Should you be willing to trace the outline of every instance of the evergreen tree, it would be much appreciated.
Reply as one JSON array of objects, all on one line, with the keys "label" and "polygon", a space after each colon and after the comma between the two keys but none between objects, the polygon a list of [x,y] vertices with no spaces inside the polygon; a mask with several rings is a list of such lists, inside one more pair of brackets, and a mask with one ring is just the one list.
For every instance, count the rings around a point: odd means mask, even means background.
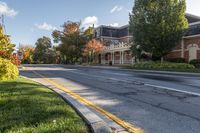
[{"label": "evergreen tree", "polygon": [[135,4],[132,11],[132,14],[130,14],[130,31],[133,35],[134,41],[134,45],[137,45],[141,47],[141,49],[152,54],[153,55],[161,58],[161,62],[163,58],[163,57],[171,51],[180,41],[185,31],[188,27],[188,23],[186,17],[185,19],[186,1],[184,0],[135,0]]},{"label": "evergreen tree", "polygon": [[15,45],[11,43],[10,39],[7,34],[6,36],[4,32],[3,26],[0,25],[0,52],[4,52],[8,54],[11,54],[14,50]]}]

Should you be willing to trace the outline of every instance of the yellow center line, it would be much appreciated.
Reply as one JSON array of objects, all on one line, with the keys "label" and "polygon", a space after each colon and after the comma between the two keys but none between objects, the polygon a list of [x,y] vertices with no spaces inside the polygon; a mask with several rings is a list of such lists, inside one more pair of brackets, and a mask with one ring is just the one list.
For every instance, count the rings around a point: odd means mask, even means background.
[{"label": "yellow center line", "polygon": [[54,85],[58,88],[64,91],[70,95],[78,101],[94,109],[98,112],[104,115],[108,118],[112,120],[124,128],[128,131],[134,133],[143,133],[144,131],[140,128],[123,120],[109,112],[96,105],[92,102],[82,97],[76,93],[75,93],[69,89],[64,87],[65,86],[60,85],[57,83],[34,71],[33,71],[34,73],[44,79],[50,83]]}]

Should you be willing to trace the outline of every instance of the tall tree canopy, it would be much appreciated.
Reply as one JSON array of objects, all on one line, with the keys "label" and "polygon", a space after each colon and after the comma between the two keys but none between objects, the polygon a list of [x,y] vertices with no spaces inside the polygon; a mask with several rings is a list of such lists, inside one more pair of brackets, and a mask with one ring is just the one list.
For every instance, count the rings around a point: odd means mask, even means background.
[{"label": "tall tree canopy", "polygon": [[154,55],[154,56],[161,57],[161,58],[167,54],[178,44],[182,37],[185,31],[188,27],[188,23],[186,18],[185,17],[186,4],[185,0],[135,0],[135,3],[131,14],[130,15],[130,32],[132,32],[134,39],[135,46],[136,45],[140,45],[141,49]]},{"label": "tall tree canopy", "polygon": [[63,56],[64,59],[66,63],[74,63],[78,61],[82,55],[83,49],[86,43],[87,39],[87,38],[84,34],[83,30],[80,28],[80,24],[81,23],[77,22],[67,21],[69,22],[65,22],[63,26],[63,30],[61,31],[55,30],[57,31],[53,31],[52,35],[54,39],[54,42],[59,43],[57,50],[59,50]]},{"label": "tall tree canopy", "polygon": [[56,52],[52,49],[52,45],[51,40],[50,38],[44,36],[44,37],[38,39],[36,43],[35,44],[36,46],[34,52],[33,58],[36,63],[45,63],[47,64],[51,63],[55,63],[56,57]]},{"label": "tall tree canopy", "polygon": [[4,52],[8,54],[11,54],[14,50],[15,45],[11,43],[10,38],[6,35],[5,35],[4,31],[3,26],[0,25],[0,52]]},{"label": "tall tree canopy", "polygon": [[87,43],[85,48],[84,51],[83,56],[84,54],[87,58],[88,56],[88,60],[91,64],[94,60],[96,55],[97,56],[100,52],[102,52],[104,48],[103,44],[99,41],[95,39],[90,40],[88,43]]}]

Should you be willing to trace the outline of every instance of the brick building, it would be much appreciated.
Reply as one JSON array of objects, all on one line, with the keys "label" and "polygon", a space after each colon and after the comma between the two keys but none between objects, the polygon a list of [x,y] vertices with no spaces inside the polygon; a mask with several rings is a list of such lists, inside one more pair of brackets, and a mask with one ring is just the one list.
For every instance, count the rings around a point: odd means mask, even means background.
[{"label": "brick building", "polygon": [[[98,56],[99,63],[104,64],[109,64],[107,63],[111,62],[114,64],[130,64],[134,62],[134,58],[131,53],[130,48],[131,47],[132,37],[129,33],[129,25],[124,25],[126,26],[119,27],[103,26],[99,26],[99,27],[95,29],[95,38],[101,41],[105,46],[105,48],[103,52]],[[195,59],[200,59],[200,17],[189,14],[186,14],[186,18],[188,19],[189,24],[189,28],[182,39],[182,40],[172,51],[168,56],[167,54],[167,58],[185,58],[187,62],[188,61]]]},{"label": "brick building", "polygon": [[189,23],[189,28],[185,34],[181,41],[167,57],[170,58],[185,58],[188,62],[194,59],[200,59],[200,17],[188,14],[186,15]]}]

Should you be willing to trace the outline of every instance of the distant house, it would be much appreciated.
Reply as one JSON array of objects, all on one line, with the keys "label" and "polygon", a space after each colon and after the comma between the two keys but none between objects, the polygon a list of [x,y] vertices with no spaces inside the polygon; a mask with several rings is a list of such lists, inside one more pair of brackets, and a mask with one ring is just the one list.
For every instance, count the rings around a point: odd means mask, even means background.
[{"label": "distant house", "polygon": [[[129,32],[129,25],[121,26],[123,27],[118,27],[106,26],[102,25],[95,29],[95,38],[101,41],[105,46],[105,47],[104,51],[100,54],[98,59],[101,64],[109,64],[107,63],[111,62],[114,64],[130,64],[134,62],[134,58],[130,50],[131,45],[133,38],[131,34]],[[200,59],[200,17],[189,14],[186,14],[186,18],[188,19],[189,24],[189,28],[185,34],[180,44],[178,44],[170,54],[165,57],[170,58],[185,58],[187,62],[188,61],[195,59]]]}]

